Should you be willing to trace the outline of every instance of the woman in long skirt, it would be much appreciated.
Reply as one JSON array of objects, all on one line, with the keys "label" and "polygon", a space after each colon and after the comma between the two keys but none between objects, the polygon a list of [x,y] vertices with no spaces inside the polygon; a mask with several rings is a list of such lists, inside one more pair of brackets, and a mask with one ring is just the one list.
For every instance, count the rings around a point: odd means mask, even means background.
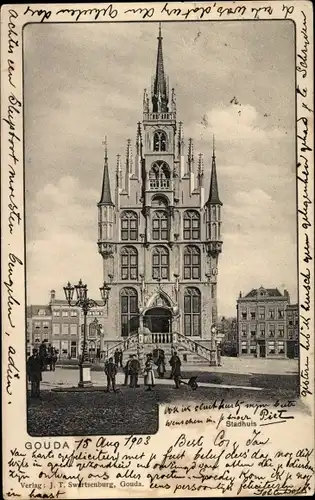
[{"label": "woman in long skirt", "polygon": [[153,363],[152,356],[148,353],[147,358],[145,365],[144,376],[144,383],[147,387],[146,391],[151,391],[155,384],[155,379],[153,367]]}]

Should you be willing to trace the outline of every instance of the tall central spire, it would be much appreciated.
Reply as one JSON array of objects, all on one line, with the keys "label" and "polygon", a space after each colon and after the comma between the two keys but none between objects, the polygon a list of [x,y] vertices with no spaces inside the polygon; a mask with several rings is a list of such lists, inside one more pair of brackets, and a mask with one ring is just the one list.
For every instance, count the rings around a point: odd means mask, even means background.
[{"label": "tall central spire", "polygon": [[162,44],[163,37],[161,31],[161,24],[160,22],[159,27],[158,45],[157,56],[156,73],[154,79],[153,90],[152,94],[153,112],[168,112],[168,91],[166,79],[164,71],[163,53]]}]

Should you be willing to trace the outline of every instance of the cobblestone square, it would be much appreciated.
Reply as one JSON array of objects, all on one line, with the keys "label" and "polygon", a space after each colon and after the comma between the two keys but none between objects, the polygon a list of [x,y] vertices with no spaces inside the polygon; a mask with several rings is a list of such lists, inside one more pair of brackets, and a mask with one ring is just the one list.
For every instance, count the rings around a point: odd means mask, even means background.
[{"label": "cobblestone square", "polygon": [[259,401],[281,398],[296,398],[298,390],[297,364],[292,360],[281,360],[275,373],[274,363],[263,363],[251,361],[245,369],[242,361],[242,372],[240,372],[240,360],[236,358],[225,358],[223,367],[187,367],[183,372],[183,379],[188,380],[190,376],[197,376],[199,387],[195,392],[183,384],[179,390],[175,390],[174,383],[167,372],[165,379],[156,379],[156,385],[151,392],[147,392],[143,384],[143,378],[139,378],[140,388],[134,389],[123,386],[124,374],[120,370],[117,376],[118,393],[105,393],[105,377],[101,366],[92,372],[93,391],[89,390],[81,392],[67,392],[67,389],[78,387],[78,368],[57,367],[55,372],[43,372],[43,380],[41,384],[41,400],[28,398],[28,432],[33,436],[110,434],[148,434],[158,432],[158,405],[170,403],[194,401],[233,400],[237,399]]}]

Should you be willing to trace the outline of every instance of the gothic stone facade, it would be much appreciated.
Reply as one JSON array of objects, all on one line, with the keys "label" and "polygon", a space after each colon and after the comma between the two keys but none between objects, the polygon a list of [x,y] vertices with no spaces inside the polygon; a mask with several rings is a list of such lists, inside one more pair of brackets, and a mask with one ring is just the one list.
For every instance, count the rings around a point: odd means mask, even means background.
[{"label": "gothic stone facade", "polygon": [[103,260],[104,279],[111,287],[104,327],[105,340],[121,339],[137,332],[179,332],[197,340],[208,341],[211,336],[211,326],[217,324],[217,296],[218,258],[222,248],[221,233],[221,202],[219,198],[214,147],[210,183],[205,187],[203,159],[202,153],[195,157],[193,140],[189,138],[187,156],[184,152],[183,124],[177,121],[176,99],[174,89],[170,93],[164,70],[161,29],[158,38],[157,63],[150,98],[148,92],[144,90],[143,107],[143,120],[137,127],[135,155],[133,157],[131,141],[127,141],[126,159],[117,156],[115,193],[112,199],[106,143],[102,192],[98,208],[98,247]]}]

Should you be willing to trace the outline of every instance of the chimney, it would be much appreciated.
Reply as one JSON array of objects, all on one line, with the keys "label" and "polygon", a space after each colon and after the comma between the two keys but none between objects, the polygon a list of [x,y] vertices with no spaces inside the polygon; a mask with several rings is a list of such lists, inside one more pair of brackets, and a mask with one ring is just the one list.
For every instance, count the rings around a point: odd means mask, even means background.
[{"label": "chimney", "polygon": [[284,298],[285,296],[288,300],[289,302],[290,298],[289,293],[287,289],[284,289],[283,296],[284,294]]}]

